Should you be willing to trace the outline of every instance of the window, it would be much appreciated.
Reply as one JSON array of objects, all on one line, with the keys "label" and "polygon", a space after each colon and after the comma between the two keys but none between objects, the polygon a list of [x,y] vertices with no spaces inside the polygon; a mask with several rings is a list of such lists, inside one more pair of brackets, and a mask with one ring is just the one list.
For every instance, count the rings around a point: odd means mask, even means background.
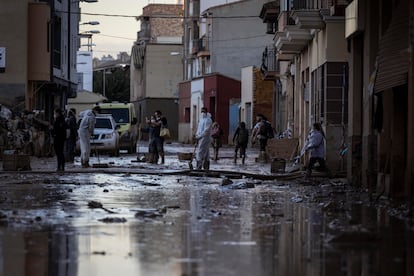
[{"label": "window", "polygon": [[62,48],[61,41],[61,35],[62,37],[61,29],[62,25],[61,22],[61,18],[57,16],[55,16],[53,21],[54,23],[52,27],[53,29],[53,67],[60,69],[61,67],[61,57],[62,51],[61,46]]},{"label": "window", "polygon": [[106,118],[98,118],[96,119],[95,128],[106,129],[113,129],[113,127],[111,123],[110,119]]},{"label": "window", "polygon": [[102,108],[101,110],[101,114],[111,114],[117,124],[125,124],[129,122],[129,112],[128,108],[114,108],[106,109]]}]

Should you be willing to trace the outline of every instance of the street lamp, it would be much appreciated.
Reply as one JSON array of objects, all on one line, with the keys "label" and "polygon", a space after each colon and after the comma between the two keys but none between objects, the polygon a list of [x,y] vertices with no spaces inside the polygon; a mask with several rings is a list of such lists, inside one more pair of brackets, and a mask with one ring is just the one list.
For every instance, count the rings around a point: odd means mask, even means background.
[{"label": "street lamp", "polygon": [[90,31],[85,31],[81,33],[80,34],[80,35],[87,34],[98,34],[101,32],[98,30],[88,30]]},{"label": "street lamp", "polygon": [[101,23],[97,21],[90,21],[88,22],[81,23],[78,25],[98,25]]}]

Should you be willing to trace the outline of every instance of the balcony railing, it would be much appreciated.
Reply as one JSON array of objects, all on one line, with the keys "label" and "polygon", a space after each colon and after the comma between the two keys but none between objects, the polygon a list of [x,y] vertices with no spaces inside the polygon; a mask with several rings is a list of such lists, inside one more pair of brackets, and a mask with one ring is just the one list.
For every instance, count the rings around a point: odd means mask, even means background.
[{"label": "balcony railing", "polygon": [[270,48],[266,47],[262,54],[262,58],[261,71],[264,79],[267,80],[273,80],[279,77],[280,71],[279,63],[277,59],[276,58],[276,49],[272,47]]},{"label": "balcony railing", "polygon": [[198,57],[203,56],[208,56],[210,55],[209,52],[208,37],[204,36],[201,38],[193,40],[193,44],[191,53],[194,55],[197,55]]}]

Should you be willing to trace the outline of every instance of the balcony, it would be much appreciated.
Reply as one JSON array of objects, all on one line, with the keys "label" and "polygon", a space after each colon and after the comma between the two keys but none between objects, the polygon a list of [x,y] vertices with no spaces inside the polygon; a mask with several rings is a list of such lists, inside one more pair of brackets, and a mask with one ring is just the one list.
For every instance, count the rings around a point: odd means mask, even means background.
[{"label": "balcony", "polygon": [[280,32],[276,33],[274,41],[275,41],[276,50],[280,51],[296,53],[300,53],[307,44],[312,37],[309,32],[300,32],[304,30],[296,28],[289,28],[284,32]]},{"label": "balcony", "polygon": [[304,48],[312,39],[313,38],[309,31],[307,30],[300,29],[295,27],[287,28],[287,29],[285,33],[287,38],[290,43],[295,44],[302,44]]},{"label": "balcony", "polygon": [[259,17],[262,18],[263,22],[267,24],[267,29],[266,33],[269,34],[274,34],[277,30],[277,24],[278,18],[280,11],[280,6],[279,1],[273,1],[264,4],[260,13]]},{"label": "balcony", "polygon": [[293,59],[294,56],[300,53],[304,46],[300,43],[290,42],[285,32],[277,32],[274,39],[277,52],[276,57],[278,60],[282,60],[287,61]]},{"label": "balcony", "polygon": [[198,39],[197,46],[198,48],[197,57],[209,57],[210,55],[208,41],[208,37],[204,36],[202,38]]},{"label": "balcony", "polygon": [[275,48],[271,48],[270,50],[266,47],[262,55],[261,73],[264,80],[274,80],[280,77],[280,72],[279,63],[277,59],[276,58],[276,50]]},{"label": "balcony", "polygon": [[277,22],[278,28],[277,32],[282,32],[284,31],[286,27],[290,26],[295,25],[295,22],[291,17],[288,11],[283,11],[281,12],[280,13]]},{"label": "balcony", "polygon": [[295,22],[296,26],[301,29],[320,29],[324,28],[325,24],[321,16],[321,14],[319,10],[293,10],[290,15]]}]

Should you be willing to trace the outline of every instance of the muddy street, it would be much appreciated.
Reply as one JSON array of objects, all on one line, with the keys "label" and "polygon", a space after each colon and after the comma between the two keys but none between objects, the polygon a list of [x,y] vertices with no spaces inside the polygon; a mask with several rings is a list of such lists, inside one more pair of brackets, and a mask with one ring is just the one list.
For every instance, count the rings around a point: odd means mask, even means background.
[{"label": "muddy street", "polygon": [[136,162],[136,156],[123,154],[119,159],[101,155],[99,162],[111,164],[107,169],[80,169],[77,163],[68,167],[65,173],[55,173],[53,160],[32,160],[32,172],[2,172],[0,188],[0,275],[244,275],[414,275],[413,221],[406,216],[407,208],[381,201],[370,202],[368,193],[346,185],[345,179],[315,177],[310,180],[299,177],[289,178],[272,178],[268,166],[254,162],[254,153],[250,153],[245,167],[231,163],[231,148],[222,152],[222,158],[212,165],[210,174],[189,173],[188,162],[179,162],[173,147],[167,147],[169,153],[164,166]]}]

